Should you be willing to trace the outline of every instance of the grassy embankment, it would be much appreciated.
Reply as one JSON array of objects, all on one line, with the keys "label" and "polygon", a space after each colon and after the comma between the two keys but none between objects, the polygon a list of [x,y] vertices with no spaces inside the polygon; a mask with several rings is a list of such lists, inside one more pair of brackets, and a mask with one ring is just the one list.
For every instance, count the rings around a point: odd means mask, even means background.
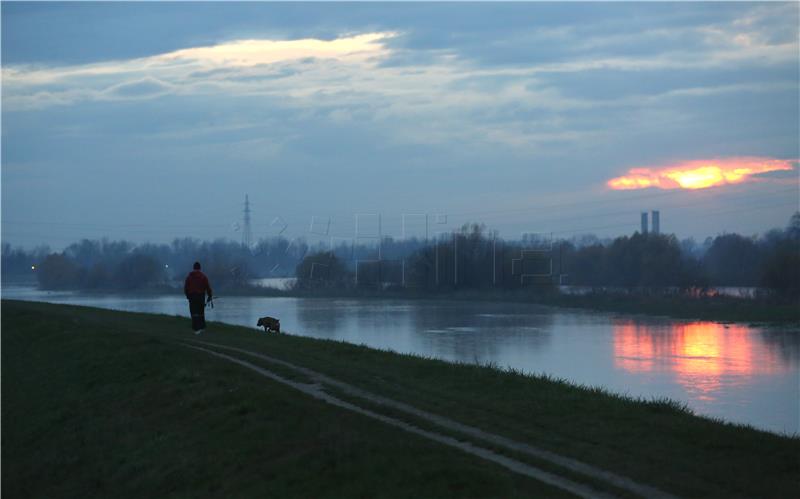
[{"label": "grassy embankment", "polygon": [[[129,496],[427,496],[559,496],[561,492],[488,463],[365,418],[316,401],[240,367],[181,346],[179,340],[194,339],[184,318],[4,300],[2,304],[2,480],[4,497]],[[682,496],[751,497],[788,497],[796,494],[800,480],[800,440],[699,418],[669,402],[640,402],[551,380],[483,367],[453,364],[384,352],[347,344],[285,335],[267,335],[251,329],[214,323],[203,339],[257,351],[303,366],[411,405],[613,471]],[[544,469],[550,465],[514,455]],[[369,407],[399,418],[393,410]],[[281,369],[261,363],[282,374]]]},{"label": "grassy embankment", "polygon": [[[9,497],[404,497],[450,497],[462,495],[523,497],[534,495],[563,496],[562,492],[449,448],[443,447],[355,414],[333,408],[236,366],[179,345],[174,341],[186,336],[186,321],[168,317],[127,314],[83,308],[2,301],[2,497]],[[240,336],[254,333],[241,328]]]}]

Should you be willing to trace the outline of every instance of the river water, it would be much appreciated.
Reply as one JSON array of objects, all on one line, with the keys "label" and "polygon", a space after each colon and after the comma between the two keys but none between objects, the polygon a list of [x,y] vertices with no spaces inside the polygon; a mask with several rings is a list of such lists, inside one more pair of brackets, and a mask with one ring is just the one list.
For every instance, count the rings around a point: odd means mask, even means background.
[{"label": "river water", "polygon": [[[544,373],[576,383],[603,387],[613,392],[646,398],[665,397],[684,402],[698,414],[750,425],[776,433],[800,434],[800,331],[796,328],[776,328],[615,314],[514,303],[252,297],[225,297],[215,300],[215,309],[207,309],[207,319],[254,327],[259,316],[269,315],[280,318],[282,330],[291,334],[336,340],[467,363],[491,363],[532,373]],[[3,287],[2,297],[73,304],[122,310],[188,316],[187,300],[178,295],[136,297],[112,295],[97,296],[66,292],[46,292],[27,287]]]}]

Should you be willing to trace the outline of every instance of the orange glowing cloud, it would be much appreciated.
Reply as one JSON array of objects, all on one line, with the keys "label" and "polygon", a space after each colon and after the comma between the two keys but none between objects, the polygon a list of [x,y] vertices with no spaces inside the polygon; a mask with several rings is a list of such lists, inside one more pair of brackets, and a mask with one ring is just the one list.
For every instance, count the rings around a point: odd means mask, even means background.
[{"label": "orange glowing cloud", "polygon": [[659,168],[644,167],[630,169],[627,175],[614,178],[607,182],[608,187],[614,190],[621,190],[642,189],[652,187],[663,189],[703,189],[716,186],[741,183],[751,180],[751,176],[758,174],[776,171],[790,171],[794,169],[793,161],[770,158],[748,157],[687,161]]}]

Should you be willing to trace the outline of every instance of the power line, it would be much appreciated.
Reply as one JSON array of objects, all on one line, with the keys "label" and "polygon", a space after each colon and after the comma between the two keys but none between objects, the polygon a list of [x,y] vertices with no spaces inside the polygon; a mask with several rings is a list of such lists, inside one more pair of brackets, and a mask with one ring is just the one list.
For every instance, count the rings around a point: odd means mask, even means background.
[{"label": "power line", "polygon": [[[795,203],[791,201],[782,201],[782,202],[763,205],[750,206],[731,210],[717,211],[710,211],[702,213],[704,217],[733,213],[759,210],[784,206],[788,206]],[[623,227],[638,227],[639,223],[638,220],[631,219],[633,220],[628,223],[613,225],[586,227],[582,229],[575,229],[555,231],[541,230],[541,232],[554,233],[552,234],[561,233],[588,232],[592,230],[598,230]],[[506,225],[512,225],[510,224],[496,224],[494,227]],[[513,225],[519,225],[516,221]]]},{"label": "power line", "polygon": [[250,216],[251,212],[249,204],[249,199],[246,193],[245,200],[245,205],[243,213],[244,215],[243,222],[244,220],[244,228],[242,236],[242,242],[243,246],[250,248],[251,244],[252,231],[251,226],[251,220]]},{"label": "power line", "polygon": [[[561,222],[575,220],[581,220],[634,215],[638,215],[641,210],[636,209],[634,210],[628,210],[588,215],[572,215],[567,217],[545,218],[533,219],[548,222]],[[700,206],[707,204],[712,204],[719,201],[716,199],[706,199],[691,203],[683,203],[676,207],[668,207],[673,210],[682,210],[688,207]],[[765,193],[759,193],[758,196],[767,195],[773,196],[781,194],[796,191],[795,190],[784,190]],[[737,198],[737,204],[742,204],[741,198]],[[752,194],[743,198],[755,197]],[[663,212],[663,206],[659,206],[661,207]]]},{"label": "power line", "polygon": [[[222,224],[200,225],[177,225],[149,226],[145,224],[132,224],[108,226],[92,224],[82,224],[38,221],[34,222],[12,221],[3,220],[1,224],[24,225],[28,226],[37,225],[53,226],[53,230],[60,230],[74,228],[89,230],[99,230],[107,232],[115,232],[123,229],[126,235],[132,233],[157,235],[166,233],[174,237],[196,237],[197,233],[226,226]],[[541,225],[562,223],[571,220],[595,220],[639,213],[639,210],[624,211],[586,215],[538,219],[536,223]],[[553,233],[568,233],[587,232],[593,230],[605,230],[614,228],[629,227],[637,225],[633,223],[610,225],[596,225],[580,229],[560,230]],[[743,204],[742,198],[754,198],[767,195],[772,197],[787,193],[795,193],[796,189],[792,188],[744,195],[736,197],[739,207]],[[731,210],[719,212],[705,212],[704,216],[715,214],[733,213],[745,211],[752,209],[761,209],[792,204],[797,207],[797,201],[785,201],[785,202],[758,207]],[[690,207],[718,202],[718,198],[700,200],[693,203],[685,203],[671,209],[682,211]],[[246,219],[249,214],[249,199],[246,195],[245,205]],[[183,236],[175,235],[175,229],[191,233]],[[60,237],[53,234],[48,234],[49,239],[66,239],[67,236]],[[252,234],[246,239],[243,234],[243,242],[252,242]],[[493,224],[493,227],[508,225],[512,223],[502,224]],[[292,233],[286,233],[284,237],[292,237]],[[82,237],[77,236],[72,238],[73,241]],[[333,237],[348,237],[344,236],[329,235]],[[520,222],[513,222],[514,225],[520,225]],[[9,233],[5,226],[3,232]]]},{"label": "power line", "polygon": [[[554,231],[542,231],[554,234],[587,233],[598,230],[605,230],[619,228],[635,228],[639,224],[635,221],[611,225],[601,225],[586,227],[579,229],[574,229]],[[783,202],[739,208],[731,210],[715,211],[706,212],[702,215],[708,217],[741,212],[752,211],[789,205],[789,202]],[[66,235],[57,239],[66,239]]]},{"label": "power line", "polygon": [[[183,224],[179,225],[171,224],[164,225],[142,224],[116,224],[110,225],[44,221],[34,221],[2,220],[2,224],[27,225],[51,225],[59,227],[70,227],[103,230],[128,229],[143,228],[145,232],[178,229],[188,229],[190,230],[227,228],[228,224]],[[640,196],[622,199],[578,203],[554,204],[533,207],[517,210],[505,210],[464,213],[445,213],[449,217],[455,217],[468,216],[474,214],[496,214],[539,210],[539,211],[570,206],[606,204],[614,202],[626,202],[630,200],[664,196],[665,192],[650,196]],[[586,215],[576,215],[565,218],[548,218],[545,220],[563,220],[597,218],[607,216],[624,215],[640,212],[636,209],[609,213]],[[744,197],[768,196],[799,192],[795,188],[749,194],[745,194]],[[693,206],[716,202],[718,199],[707,199],[688,204],[683,203],[675,209],[681,209],[687,206]],[[270,223],[265,223],[259,224],[250,224],[256,227],[271,227]],[[346,216],[353,216],[352,212]]]}]

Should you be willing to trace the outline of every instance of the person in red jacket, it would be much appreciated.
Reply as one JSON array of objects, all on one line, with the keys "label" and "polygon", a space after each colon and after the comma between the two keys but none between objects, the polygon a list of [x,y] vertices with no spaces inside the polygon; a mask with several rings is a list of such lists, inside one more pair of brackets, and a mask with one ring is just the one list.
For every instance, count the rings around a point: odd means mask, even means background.
[{"label": "person in red jacket", "polygon": [[199,262],[195,262],[193,266],[193,270],[188,274],[185,281],[184,290],[185,295],[189,302],[190,312],[192,320],[192,328],[196,334],[200,334],[206,328],[204,313],[205,305],[204,298],[207,293],[207,303],[212,303],[212,291],[207,276],[200,270],[201,266]]}]

